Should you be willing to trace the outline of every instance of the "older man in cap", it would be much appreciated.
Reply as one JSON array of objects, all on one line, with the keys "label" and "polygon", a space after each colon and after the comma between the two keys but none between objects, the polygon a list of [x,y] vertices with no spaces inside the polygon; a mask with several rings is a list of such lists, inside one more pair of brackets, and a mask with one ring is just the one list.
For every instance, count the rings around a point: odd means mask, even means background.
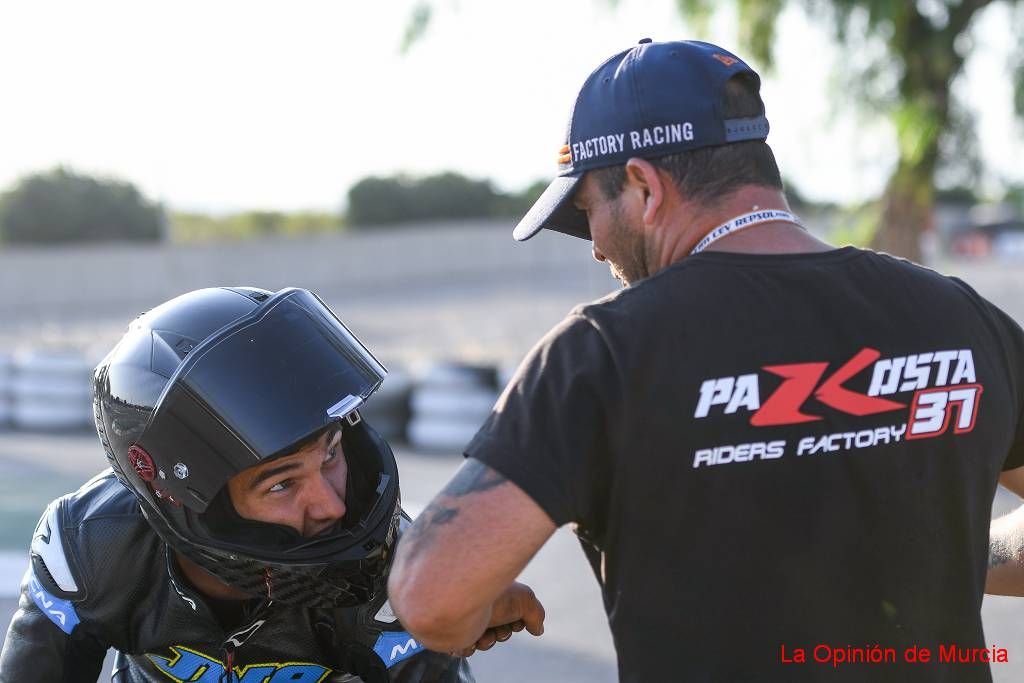
[{"label": "older man in cap", "polygon": [[[825,244],[809,233],[789,209],[771,148],[757,74],[739,57],[713,44],[645,41],[601,63],[581,87],[559,157],[560,174],[513,233],[521,241],[546,228],[593,241],[593,252],[628,287],[571,312],[532,351],[465,452],[468,460],[402,539],[390,581],[392,605],[410,631],[432,649],[455,650],[473,643],[492,620],[489,607],[559,526],[573,524],[601,586],[623,681],[990,681],[989,660],[1007,656],[1006,650],[986,647],[979,613],[988,569],[989,511],[998,481],[1024,492],[1024,335],[1018,325],[962,282],[885,254]],[[1019,521],[1000,532],[992,590],[1024,593]],[[522,622],[536,631],[537,617],[525,608]]]}]

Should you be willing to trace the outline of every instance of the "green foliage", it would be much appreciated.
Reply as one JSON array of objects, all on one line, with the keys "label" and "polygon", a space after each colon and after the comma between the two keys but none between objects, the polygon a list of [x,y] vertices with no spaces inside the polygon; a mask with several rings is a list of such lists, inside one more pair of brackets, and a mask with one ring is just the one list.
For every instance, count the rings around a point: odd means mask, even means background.
[{"label": "green foliage", "polygon": [[164,215],[162,207],[149,201],[130,183],[86,176],[64,168],[25,177],[0,198],[0,241],[7,243],[60,243],[122,240],[141,241],[158,241],[163,235]]},{"label": "green foliage", "polygon": [[[893,2],[889,0],[804,0],[803,5],[830,24],[845,55],[844,70],[851,73],[846,94],[862,110],[885,114],[895,127],[900,158],[888,185],[877,222],[866,218],[850,225],[848,238],[854,242],[874,231],[874,247],[919,259],[918,236],[927,227],[936,179],[958,182],[978,176],[972,118],[967,109],[957,102],[953,83],[961,74],[972,44],[971,27],[975,15],[994,0],[946,0],[942,2]],[[786,0],[735,0],[740,16],[740,38],[744,48],[770,67],[775,25]],[[1017,109],[1024,112],[1024,49],[1016,60]],[[676,0],[681,10],[694,9],[697,21],[706,23],[705,8],[709,3],[698,0]]]},{"label": "green foliage", "polygon": [[1014,107],[1016,115],[1020,118],[1024,118],[1024,55],[1015,58],[1022,60],[1022,63],[1015,66],[1013,71],[1014,93]]},{"label": "green foliage", "polygon": [[412,46],[422,38],[430,24],[433,12],[433,8],[429,3],[421,1],[416,4],[407,22],[400,49],[402,54],[408,53]]},{"label": "green foliage", "polygon": [[537,180],[522,191],[518,193],[509,194],[500,196],[496,206],[495,215],[519,218],[525,215],[549,184],[549,180]]},{"label": "green foliage", "polygon": [[1024,186],[1020,185],[1014,185],[1007,190],[1003,199],[1004,202],[1016,208],[1020,215],[1024,215]]},{"label": "green foliage", "polygon": [[896,129],[900,158],[910,165],[920,165],[934,148],[943,129],[940,117],[931,103],[917,99],[908,99],[895,108],[891,117]]},{"label": "green foliage", "polygon": [[695,31],[699,37],[704,38],[708,35],[710,28],[710,22],[714,14],[715,4],[710,0],[675,0],[677,9],[680,15],[685,18],[692,24]]},{"label": "green foliage", "polygon": [[347,222],[356,227],[395,224],[405,222],[523,215],[543,187],[535,185],[523,193],[508,195],[496,191],[490,181],[471,179],[456,173],[445,173],[418,178],[405,175],[364,178],[351,187],[348,194]]},{"label": "green foliage", "polygon": [[342,229],[342,222],[337,214],[322,212],[304,212],[286,213],[266,211],[252,211],[222,216],[212,216],[198,213],[174,212],[170,218],[169,234],[171,241],[178,243],[196,243],[241,240],[273,235],[282,236],[293,236],[336,232]]},{"label": "green foliage", "polygon": [[766,69],[770,70],[773,63],[773,56],[772,51],[775,45],[776,27],[778,17],[786,4],[786,0],[737,0],[739,12],[739,36],[740,44],[747,46],[753,59],[764,65]]},{"label": "green foliage", "polygon": [[828,241],[839,246],[851,245],[859,247],[866,247],[871,244],[880,225],[882,216],[882,204],[876,201],[843,210],[836,217],[832,228],[827,236]]},{"label": "green foliage", "polygon": [[834,211],[837,207],[832,203],[812,200],[805,196],[792,178],[783,176],[783,184],[787,200],[791,208],[799,214],[809,211],[815,212],[822,211]]}]

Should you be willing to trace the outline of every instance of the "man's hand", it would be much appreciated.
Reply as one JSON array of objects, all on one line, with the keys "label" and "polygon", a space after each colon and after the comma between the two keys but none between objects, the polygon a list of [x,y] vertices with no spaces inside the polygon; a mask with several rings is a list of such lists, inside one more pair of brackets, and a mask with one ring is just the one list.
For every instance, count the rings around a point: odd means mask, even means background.
[{"label": "man's hand", "polygon": [[470,657],[476,650],[487,651],[498,642],[503,642],[509,639],[514,632],[520,632],[525,628],[531,635],[538,636],[543,635],[543,624],[545,617],[544,607],[536,597],[531,588],[524,584],[515,582],[498,597],[491,607],[491,618],[486,629],[473,646],[452,654],[463,657]]}]

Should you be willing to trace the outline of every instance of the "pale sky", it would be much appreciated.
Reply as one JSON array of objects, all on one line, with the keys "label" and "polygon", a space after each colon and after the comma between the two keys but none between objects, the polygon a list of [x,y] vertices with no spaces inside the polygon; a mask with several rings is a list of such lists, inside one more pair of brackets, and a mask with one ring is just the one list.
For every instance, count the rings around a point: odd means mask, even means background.
[{"label": "pale sky", "polygon": [[[582,81],[601,60],[647,36],[659,40],[696,37],[676,16],[673,0],[623,0],[614,8],[605,0],[521,0],[514,2],[439,0],[430,33],[404,57],[398,50],[412,0],[372,3],[314,0],[287,3],[226,0],[155,3],[136,0],[93,0],[89,3],[36,1],[0,3],[0,188],[8,188],[20,175],[61,165],[133,181],[149,196],[174,208],[219,211],[242,209],[337,209],[349,185],[365,175],[450,170],[493,179],[504,189],[520,189],[535,179],[552,177],[570,106]],[[786,12],[779,34],[777,70],[761,88],[773,130],[769,139],[784,171],[810,197],[847,202],[878,194],[895,159],[894,138],[887,124],[862,120],[834,89],[842,63],[827,33],[796,10]],[[969,65],[966,91],[985,107],[979,122],[983,153],[997,177],[1023,181],[1021,128],[1013,119],[1005,61],[1010,42],[1008,12],[998,5],[987,10],[977,33],[985,37]],[[726,15],[715,20],[709,40],[736,51],[735,23]]]}]

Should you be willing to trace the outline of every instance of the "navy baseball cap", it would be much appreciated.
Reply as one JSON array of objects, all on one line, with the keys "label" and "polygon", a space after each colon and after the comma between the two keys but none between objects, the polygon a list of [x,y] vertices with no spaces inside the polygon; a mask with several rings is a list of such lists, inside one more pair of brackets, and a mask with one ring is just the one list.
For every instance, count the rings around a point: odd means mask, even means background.
[{"label": "navy baseball cap", "polygon": [[634,157],[653,158],[688,150],[768,137],[769,123],[763,115],[751,118],[725,119],[721,113],[727,80],[741,73],[751,74],[759,89],[760,78],[745,62],[730,52],[707,42],[692,41],[654,42],[644,38],[639,44],[608,59],[587,78],[578,95],[571,114],[565,143],[558,152],[559,173],[514,230],[513,237],[522,242],[545,228],[589,240],[591,236],[585,213],[571,203],[578,183],[586,171],[621,164]]}]

